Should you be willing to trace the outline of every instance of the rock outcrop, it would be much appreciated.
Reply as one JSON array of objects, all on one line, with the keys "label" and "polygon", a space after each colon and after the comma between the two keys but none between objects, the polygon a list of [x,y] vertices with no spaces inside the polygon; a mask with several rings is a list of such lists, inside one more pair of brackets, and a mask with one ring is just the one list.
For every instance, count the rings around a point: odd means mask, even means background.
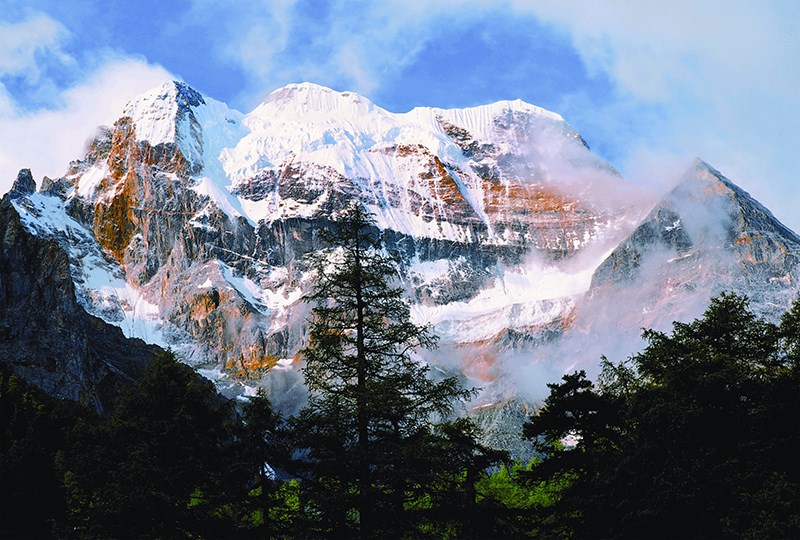
[{"label": "rock outcrop", "polygon": [[158,347],[138,339],[127,339],[119,328],[87,313],[77,302],[68,255],[55,239],[37,236],[26,229],[8,195],[0,203],[0,343],[0,360],[25,379],[56,397],[81,402],[99,412],[108,412],[113,405],[114,399],[131,386],[145,368]]},{"label": "rock outcrop", "polygon": [[18,174],[17,178],[16,178],[8,195],[12,198],[16,198],[32,194],[36,191],[36,184],[34,180],[30,169],[21,169]]}]

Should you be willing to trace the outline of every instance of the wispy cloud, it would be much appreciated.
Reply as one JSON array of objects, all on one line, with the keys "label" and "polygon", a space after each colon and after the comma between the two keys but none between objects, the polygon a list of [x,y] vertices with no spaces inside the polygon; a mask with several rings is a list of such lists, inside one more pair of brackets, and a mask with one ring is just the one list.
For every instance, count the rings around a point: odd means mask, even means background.
[{"label": "wispy cloud", "polygon": [[69,34],[66,28],[58,22],[44,14],[38,13],[18,23],[0,22],[0,72],[5,76],[21,76],[32,84],[40,80],[41,75],[36,56],[43,55],[53,56],[63,62],[69,62],[73,60],[63,51],[61,45]]},{"label": "wispy cloud", "polygon": [[[57,21],[41,13],[36,13],[17,23],[0,22],[0,96],[0,112],[7,113],[17,107],[23,107],[27,104],[46,101],[53,99],[54,85],[48,72],[61,66],[70,67],[75,66],[75,59],[62,47],[69,38],[69,31]],[[12,84],[26,97],[26,104],[17,103],[12,99],[8,84]]]},{"label": "wispy cloud", "polygon": [[588,68],[606,74],[617,87],[616,97],[598,110],[585,109],[577,114],[604,117],[606,137],[613,138],[620,132],[620,121],[614,122],[608,116],[625,103],[643,111],[658,111],[653,124],[638,130],[639,139],[629,140],[621,165],[628,176],[657,174],[690,155],[700,155],[755,195],[797,229],[800,225],[796,213],[800,190],[796,171],[800,170],[799,136],[793,126],[800,125],[800,110],[795,103],[800,80],[800,4],[790,1],[754,2],[709,0],[704,2],[643,3],[618,0],[600,3],[574,2],[530,2],[522,0],[512,4],[519,13],[530,14],[567,30]]},{"label": "wispy cloud", "polygon": [[[388,0],[377,2],[362,0],[334,0],[322,3],[293,0],[275,0],[247,4],[236,10],[227,9],[207,0],[194,0],[191,15],[196,21],[215,21],[222,31],[207,37],[218,42],[217,54],[229,61],[237,64],[248,73],[250,83],[240,99],[251,103],[256,96],[263,96],[265,91],[288,83],[307,80],[371,95],[393,79],[394,75],[416,59],[425,43],[442,33],[455,31],[461,21],[479,19],[481,12],[461,9],[460,2],[427,2]],[[466,2],[471,6],[488,6],[488,2]]]},{"label": "wispy cloud", "polygon": [[[144,60],[105,50],[92,51],[91,67],[81,66],[65,47],[70,35],[62,25],[44,14],[36,13],[17,23],[2,23],[0,30],[0,141],[0,190],[7,191],[20,168],[31,167],[37,180],[46,175],[53,177],[63,174],[70,160],[81,157],[86,138],[95,132],[97,125],[114,123],[128,98],[171,78],[167,71]],[[8,84],[15,84],[17,96],[33,87],[41,99],[22,103],[9,90]],[[69,69],[72,83],[64,84],[63,71]]]}]

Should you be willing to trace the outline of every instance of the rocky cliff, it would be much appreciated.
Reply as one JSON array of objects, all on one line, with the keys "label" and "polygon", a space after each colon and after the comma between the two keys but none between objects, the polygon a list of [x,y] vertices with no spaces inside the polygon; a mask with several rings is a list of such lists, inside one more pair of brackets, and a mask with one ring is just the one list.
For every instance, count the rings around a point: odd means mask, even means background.
[{"label": "rocky cliff", "polygon": [[22,171],[12,190],[0,203],[0,229],[2,236],[0,247],[0,358],[25,379],[57,397],[79,401],[100,412],[107,412],[118,395],[129,387],[142,372],[158,348],[139,339],[127,339],[119,328],[99,318],[88,315],[78,303],[67,254],[56,239],[36,235],[24,226],[14,205],[14,198],[32,194],[35,188],[29,171]]}]

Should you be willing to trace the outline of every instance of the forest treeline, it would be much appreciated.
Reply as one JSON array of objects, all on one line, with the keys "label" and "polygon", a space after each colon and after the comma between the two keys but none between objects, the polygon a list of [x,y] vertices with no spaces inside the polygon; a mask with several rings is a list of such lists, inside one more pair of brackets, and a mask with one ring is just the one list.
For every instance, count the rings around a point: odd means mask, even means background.
[{"label": "forest treeline", "polygon": [[712,300],[704,316],[690,323],[675,323],[670,334],[647,329],[645,350],[618,364],[605,360],[596,384],[579,371],[551,384],[549,397],[524,426],[522,435],[537,453],[533,463],[512,463],[506,453],[485,446],[474,422],[455,413],[473,394],[454,378],[434,377],[416,355],[418,348],[436,345],[428,329],[412,324],[400,289],[392,287],[396,267],[364,210],[353,206],[324,237],[331,247],[312,260],[317,282],[309,301],[315,303],[303,370],[310,393],[309,403],[296,417],[281,418],[262,392],[242,405],[223,399],[209,382],[166,352],[156,357],[135,388],[119,399],[111,415],[101,417],[73,402],[58,401],[30,386],[3,366],[0,373],[0,536],[7,538],[784,538],[800,536],[800,300],[775,324],[753,314],[746,299],[726,293]]}]

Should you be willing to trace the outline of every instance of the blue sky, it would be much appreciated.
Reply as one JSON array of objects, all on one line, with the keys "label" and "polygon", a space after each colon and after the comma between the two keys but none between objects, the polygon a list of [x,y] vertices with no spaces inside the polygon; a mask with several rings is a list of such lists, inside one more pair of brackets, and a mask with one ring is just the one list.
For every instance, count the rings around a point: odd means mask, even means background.
[{"label": "blue sky", "polygon": [[763,2],[706,0],[573,2],[566,0],[394,0],[266,1],[182,0],[94,1],[0,0],[0,191],[6,192],[19,167],[31,167],[36,178],[62,175],[69,160],[78,157],[97,124],[114,122],[126,100],[168,78],[180,78],[204,93],[247,113],[274,89],[291,82],[309,81],[363,94],[382,107],[399,112],[419,105],[462,107],[516,97],[557,112],[580,131],[591,147],[633,182],[663,190],[677,179],[694,156],[702,157],[769,207],[785,224],[800,232],[800,15],[800,1]]}]

